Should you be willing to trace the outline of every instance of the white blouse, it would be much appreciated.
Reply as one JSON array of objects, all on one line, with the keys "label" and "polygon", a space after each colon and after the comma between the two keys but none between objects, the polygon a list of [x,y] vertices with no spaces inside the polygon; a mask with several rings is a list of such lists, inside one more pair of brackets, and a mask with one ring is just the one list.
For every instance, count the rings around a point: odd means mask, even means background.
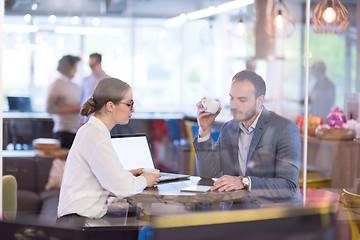
[{"label": "white blouse", "polygon": [[110,192],[120,198],[129,196],[143,191],[147,184],[145,178],[141,176],[137,177],[133,176],[129,171],[125,170],[119,160],[111,143],[111,137],[110,133],[104,124],[93,115],[88,122],[79,129],[68,155],[63,176],[58,207],[58,217],[73,213],[90,218],[100,218],[106,214],[107,210],[107,199]]}]

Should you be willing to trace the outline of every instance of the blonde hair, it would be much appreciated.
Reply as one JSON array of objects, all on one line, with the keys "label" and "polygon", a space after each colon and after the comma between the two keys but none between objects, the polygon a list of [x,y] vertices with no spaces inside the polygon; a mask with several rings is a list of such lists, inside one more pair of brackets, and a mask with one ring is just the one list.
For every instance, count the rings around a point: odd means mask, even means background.
[{"label": "blonde hair", "polygon": [[83,105],[79,113],[83,116],[88,116],[93,113],[101,110],[106,103],[110,101],[114,103],[114,104],[118,104],[124,97],[130,87],[127,83],[119,79],[115,78],[105,78],[98,82],[94,90],[92,95]]}]

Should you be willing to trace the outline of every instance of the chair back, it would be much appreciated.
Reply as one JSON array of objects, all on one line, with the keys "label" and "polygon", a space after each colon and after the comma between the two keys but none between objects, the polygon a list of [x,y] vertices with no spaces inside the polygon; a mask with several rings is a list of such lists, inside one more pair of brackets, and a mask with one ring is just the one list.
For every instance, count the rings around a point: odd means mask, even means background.
[{"label": "chair back", "polygon": [[176,140],[180,140],[180,125],[176,119],[167,119],[169,120],[165,120],[169,133],[169,135],[172,141],[174,142]]},{"label": "chair back", "polygon": [[[197,170],[196,171],[195,158],[195,150],[193,144],[194,139],[197,135],[198,137],[199,128],[198,124],[195,122],[187,120],[186,119],[184,123],[185,125],[186,134],[190,143],[190,154],[189,173],[190,175],[194,175]],[[211,137],[214,142],[215,142],[218,140],[220,133],[220,131],[211,130]]]},{"label": "chair back", "polygon": [[11,175],[5,175],[2,177],[3,185],[3,210],[8,219],[13,221],[16,219],[17,209],[17,182],[15,177]]},{"label": "chair back", "polygon": [[189,141],[190,147],[190,151],[189,168],[189,173],[190,175],[194,175],[195,171],[195,150],[193,145],[194,135],[193,130],[193,126],[196,125],[192,122],[187,120],[185,120],[184,125],[185,123],[185,128],[187,137]]},{"label": "chair back", "polygon": [[359,231],[360,227],[360,195],[352,193],[344,189],[343,188],[342,199],[347,215],[352,235],[352,239],[360,239]]}]

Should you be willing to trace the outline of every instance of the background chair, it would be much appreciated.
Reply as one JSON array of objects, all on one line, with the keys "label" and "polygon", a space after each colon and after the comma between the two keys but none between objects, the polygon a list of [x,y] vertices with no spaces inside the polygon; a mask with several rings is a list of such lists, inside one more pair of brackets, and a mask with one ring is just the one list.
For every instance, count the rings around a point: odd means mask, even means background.
[{"label": "background chair", "polygon": [[342,198],[348,219],[351,231],[352,237],[353,240],[357,240],[360,239],[359,231],[360,227],[360,195],[348,192],[347,190],[343,189]]},{"label": "background chair", "polygon": [[[319,172],[315,171],[308,170],[307,173],[307,187],[310,188],[331,188],[331,178],[329,178],[323,174]],[[301,168],[300,172],[299,181],[299,186],[302,187],[303,185],[303,171]]]},{"label": "background chair", "polygon": [[[186,134],[189,140],[190,146],[190,156],[189,169],[189,173],[190,175],[194,175],[196,171],[195,158],[195,150],[193,145],[194,137],[198,135],[199,127],[196,122],[185,120],[185,126]],[[212,129],[210,134],[213,141],[215,142],[217,141],[219,137],[220,131]]]},{"label": "background chair", "polygon": [[13,221],[16,219],[17,209],[17,182],[15,177],[11,175],[5,175],[2,177],[3,185],[3,210],[8,219]]},{"label": "background chair", "polygon": [[189,174],[193,176],[195,172],[195,150],[193,145],[194,135],[193,130],[193,126],[195,126],[195,123],[191,121],[185,120],[184,124],[185,124],[186,135],[187,135],[189,141],[190,147],[190,152],[189,169]]},{"label": "background chair", "polygon": [[170,172],[180,173],[181,165],[181,152],[183,148],[187,148],[189,147],[189,143],[188,138],[184,139],[181,133],[185,132],[184,131],[184,125],[182,121],[183,120],[173,119],[168,119],[166,120],[165,120],[168,130],[169,136],[171,141],[170,148],[170,159],[169,168]]}]

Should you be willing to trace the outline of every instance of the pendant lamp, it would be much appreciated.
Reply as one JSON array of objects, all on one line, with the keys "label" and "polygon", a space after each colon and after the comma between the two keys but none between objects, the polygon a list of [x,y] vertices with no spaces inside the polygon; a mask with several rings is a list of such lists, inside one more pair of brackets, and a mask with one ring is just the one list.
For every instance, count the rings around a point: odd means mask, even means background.
[{"label": "pendant lamp", "polygon": [[295,26],[294,21],[290,13],[282,0],[274,0],[271,6],[267,12],[266,22],[265,29],[267,35],[273,38],[279,37],[280,38],[287,38],[291,36],[294,31]]},{"label": "pendant lamp", "polygon": [[343,4],[341,4],[340,0],[320,0],[320,1],[315,8],[313,12],[312,23],[314,30],[318,33],[323,33],[342,34],[345,30],[349,23],[349,15],[347,10]]}]

